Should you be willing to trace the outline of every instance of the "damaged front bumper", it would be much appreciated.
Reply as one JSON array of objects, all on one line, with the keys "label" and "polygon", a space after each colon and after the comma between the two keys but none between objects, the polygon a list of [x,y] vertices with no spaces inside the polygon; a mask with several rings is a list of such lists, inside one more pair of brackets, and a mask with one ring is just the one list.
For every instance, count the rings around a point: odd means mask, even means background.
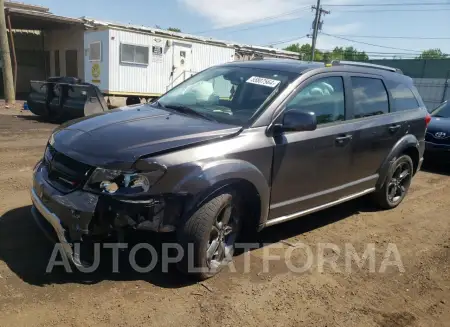
[{"label": "damaged front bumper", "polygon": [[60,220],[58,216],[57,216],[48,209],[40,199],[33,188],[31,191],[31,197],[33,204],[31,211],[34,218],[39,227],[41,228],[48,237],[51,237],[47,228],[44,221],[45,220],[50,224],[57,236],[57,240],[62,246],[62,248],[67,257],[75,266],[80,267],[84,266],[80,259],[79,253],[75,253],[73,246],[66,237],[67,232],[62,225]]},{"label": "damaged front bumper", "polygon": [[144,201],[120,200],[109,195],[95,194],[78,189],[65,193],[52,186],[46,164],[39,163],[35,169],[33,177],[33,186],[31,192],[31,198],[33,203],[32,214],[38,225],[46,231],[45,225],[50,225],[55,232],[57,237],[69,259],[77,266],[84,266],[79,253],[75,253],[73,243],[106,239],[124,229],[148,230],[158,232],[170,232],[175,230],[176,223],[182,211],[182,200],[175,196],[169,195],[156,197]]}]

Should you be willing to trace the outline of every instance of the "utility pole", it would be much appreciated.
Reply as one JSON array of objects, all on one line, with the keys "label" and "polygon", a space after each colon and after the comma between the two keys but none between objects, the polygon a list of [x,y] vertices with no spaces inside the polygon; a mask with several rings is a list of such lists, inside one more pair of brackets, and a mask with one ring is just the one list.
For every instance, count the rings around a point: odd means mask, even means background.
[{"label": "utility pole", "polygon": [[311,57],[311,61],[314,61],[315,52],[316,48],[317,36],[319,30],[321,30],[322,26],[321,18],[322,14],[328,14],[331,12],[322,9],[320,5],[321,0],[317,0],[317,4],[316,6],[312,6],[312,10],[315,10],[315,18],[313,24],[312,47],[311,45],[312,52]]},{"label": "utility pole", "polygon": [[8,104],[15,104],[15,95],[14,82],[13,77],[9,43],[7,33],[5,14],[4,0],[0,0],[0,47],[2,63],[4,91],[5,102]]}]

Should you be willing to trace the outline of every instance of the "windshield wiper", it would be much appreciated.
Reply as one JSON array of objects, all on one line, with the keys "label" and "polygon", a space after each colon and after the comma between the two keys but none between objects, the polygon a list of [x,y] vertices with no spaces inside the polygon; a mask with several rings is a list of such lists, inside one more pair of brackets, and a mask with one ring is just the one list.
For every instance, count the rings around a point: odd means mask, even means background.
[{"label": "windshield wiper", "polygon": [[200,117],[207,120],[217,122],[214,119],[189,107],[181,105],[162,105],[162,104],[158,102],[158,105],[162,107],[163,108],[172,109],[178,112],[182,112],[181,113],[194,115],[198,117]]}]

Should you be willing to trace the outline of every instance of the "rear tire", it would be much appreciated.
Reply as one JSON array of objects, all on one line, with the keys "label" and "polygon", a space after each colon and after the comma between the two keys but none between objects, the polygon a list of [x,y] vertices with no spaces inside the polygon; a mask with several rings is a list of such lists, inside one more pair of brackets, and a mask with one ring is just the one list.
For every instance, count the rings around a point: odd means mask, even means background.
[{"label": "rear tire", "polygon": [[184,255],[182,261],[178,263],[178,268],[182,273],[187,274],[199,280],[205,280],[215,275],[225,267],[232,259],[234,252],[234,245],[237,237],[240,231],[241,221],[236,198],[231,192],[224,192],[205,203],[185,221],[184,225],[178,228],[177,235],[179,244],[184,248]]},{"label": "rear tire", "polygon": [[376,205],[383,209],[392,209],[398,206],[404,199],[409,189],[414,171],[414,168],[412,160],[408,155],[402,155],[392,163],[385,181],[382,187],[374,193],[373,199]]}]

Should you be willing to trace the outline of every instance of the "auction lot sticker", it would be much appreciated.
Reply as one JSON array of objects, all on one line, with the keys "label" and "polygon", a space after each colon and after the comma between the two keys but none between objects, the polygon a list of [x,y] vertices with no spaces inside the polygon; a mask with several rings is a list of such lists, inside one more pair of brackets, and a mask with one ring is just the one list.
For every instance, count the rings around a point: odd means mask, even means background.
[{"label": "auction lot sticker", "polygon": [[245,82],[250,83],[265,86],[273,88],[275,88],[280,82],[279,80],[275,80],[267,78],[252,76]]}]

